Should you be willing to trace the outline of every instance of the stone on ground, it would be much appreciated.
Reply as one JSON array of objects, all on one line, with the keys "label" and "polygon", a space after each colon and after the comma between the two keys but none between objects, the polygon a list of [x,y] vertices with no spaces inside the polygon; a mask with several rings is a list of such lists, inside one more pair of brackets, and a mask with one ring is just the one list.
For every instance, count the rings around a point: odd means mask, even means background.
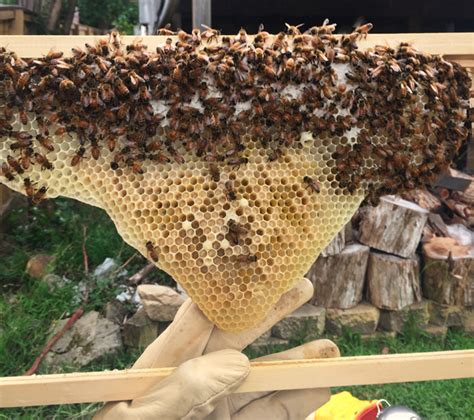
[{"label": "stone on ground", "polygon": [[350,309],[326,309],[326,332],[334,334],[341,334],[345,328],[346,329],[361,334],[371,334],[375,332],[379,321],[380,311],[376,307],[366,303],[362,303]]},{"label": "stone on ground", "polygon": [[326,312],[325,308],[317,307],[310,304],[305,304],[274,325],[272,329],[272,335],[279,338],[288,340],[294,338],[299,338],[305,340],[311,340],[320,336],[324,330],[325,322],[325,316]]},{"label": "stone on ground", "polygon": [[169,287],[158,285],[147,284],[138,286],[137,290],[142,302],[145,311],[149,318],[155,321],[166,322],[173,320],[179,308],[185,300],[181,295],[171,288]]},{"label": "stone on ground", "polygon": [[426,326],[421,328],[422,330],[431,336],[435,338],[440,338],[444,340],[446,336],[448,330],[448,326],[439,326],[430,324]]},{"label": "stone on ground", "polygon": [[464,313],[467,309],[463,307],[457,306],[443,305],[435,302],[431,302],[431,317],[430,322],[434,325],[440,326],[455,327],[462,327],[464,322]]},{"label": "stone on ground", "polygon": [[49,255],[43,254],[38,254],[31,257],[28,261],[26,267],[26,271],[28,275],[34,278],[39,279],[43,277],[47,273],[47,269],[49,264],[53,259],[53,257]]},{"label": "stone on ground", "polygon": [[[92,311],[83,315],[58,341],[52,348],[45,358],[45,364],[53,368],[61,365],[65,365],[77,368],[82,367],[96,360],[105,355],[112,354],[122,347],[122,342],[119,326],[104,318],[97,311]],[[69,319],[65,319],[57,323],[53,330],[51,337],[63,328]]]},{"label": "stone on ground", "polygon": [[386,331],[400,332],[405,324],[412,315],[417,325],[424,326],[430,322],[430,301],[424,300],[407,306],[401,310],[396,311],[382,310],[380,314],[379,327],[380,328]]},{"label": "stone on ground", "polygon": [[107,302],[105,309],[105,317],[109,320],[119,325],[122,325],[128,313],[128,311],[125,305],[117,300],[112,300],[114,301]]},{"label": "stone on ground", "polygon": [[[266,352],[270,350],[274,352],[269,346],[285,346],[289,344],[289,341],[287,340],[271,336],[266,338],[260,337],[247,347],[249,349],[255,352],[261,353]],[[279,349],[275,351],[280,351]]]},{"label": "stone on ground", "polygon": [[123,327],[123,335],[124,343],[127,347],[136,348],[144,348],[153,342],[166,328],[168,323],[153,321],[147,315],[144,308],[142,307],[129,319],[125,323]]}]

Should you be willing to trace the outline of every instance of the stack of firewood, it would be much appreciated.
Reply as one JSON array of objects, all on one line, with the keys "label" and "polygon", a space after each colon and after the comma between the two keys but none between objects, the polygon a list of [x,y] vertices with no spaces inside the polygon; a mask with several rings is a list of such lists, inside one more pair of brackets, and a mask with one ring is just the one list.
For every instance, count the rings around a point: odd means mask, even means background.
[{"label": "stack of firewood", "polygon": [[474,306],[474,185],[474,177],[453,170],[430,190],[414,191],[401,197],[395,196],[384,196],[377,207],[362,208],[344,230],[340,232],[313,265],[307,275],[315,284],[315,293],[311,303],[327,308],[350,309],[365,301],[381,310],[381,320],[384,313],[393,313],[427,301],[435,305],[460,307],[464,309]]}]

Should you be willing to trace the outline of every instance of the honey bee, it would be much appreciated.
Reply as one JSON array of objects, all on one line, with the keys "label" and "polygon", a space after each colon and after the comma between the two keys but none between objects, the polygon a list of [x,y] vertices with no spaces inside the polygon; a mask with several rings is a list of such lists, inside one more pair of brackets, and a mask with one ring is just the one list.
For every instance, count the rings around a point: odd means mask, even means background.
[{"label": "honey bee", "polygon": [[28,117],[26,111],[23,109],[19,109],[19,112],[20,122],[24,125],[28,124]]},{"label": "honey bee", "polygon": [[15,142],[10,145],[10,149],[13,150],[19,150],[27,148],[31,146],[31,139],[21,139],[21,138],[17,141]]},{"label": "honey bee", "polygon": [[230,180],[225,182],[225,186],[227,198],[232,201],[236,200],[236,194],[231,181]]},{"label": "honey bee", "polygon": [[31,201],[35,193],[35,190],[33,184],[29,178],[25,178],[24,181],[24,185],[26,194],[31,203]]},{"label": "honey bee", "polygon": [[131,168],[134,174],[143,174],[144,172],[138,160],[133,158],[127,158],[125,162],[127,166]]},{"label": "honey bee", "polygon": [[271,162],[275,161],[281,157],[283,153],[281,149],[274,149],[269,153],[268,158],[269,162]]},{"label": "honey bee", "polygon": [[309,176],[305,176],[302,181],[306,184],[306,188],[309,188],[311,192],[320,193],[320,191],[321,191],[319,182],[318,182],[314,180],[310,177]]},{"label": "honey bee", "polygon": [[71,161],[71,166],[77,166],[83,158],[86,151],[85,147],[80,147],[76,152]]},{"label": "honey bee", "polygon": [[177,164],[184,164],[185,162],[184,158],[169,144],[167,147],[168,151]]},{"label": "honey bee", "polygon": [[28,148],[22,150],[20,162],[23,169],[26,170],[30,167],[31,163],[31,157],[33,156],[34,152],[32,147],[28,147]]},{"label": "honey bee", "polygon": [[259,47],[263,47],[266,41],[270,36],[270,34],[268,32],[264,31],[264,27],[263,24],[260,24],[258,31],[254,38],[254,46]]},{"label": "honey bee", "polygon": [[[36,139],[40,144],[41,146],[50,151],[54,151],[54,149],[53,142],[47,137],[40,134],[39,133],[36,137]],[[58,131],[59,129],[54,133],[57,135],[59,135]],[[65,128],[63,127],[61,128],[65,130]]]},{"label": "honey bee", "polygon": [[116,31],[112,31],[109,38],[109,41],[117,50],[120,49],[121,45],[122,45],[120,37],[120,34]]},{"label": "honey bee", "polygon": [[170,29],[172,24],[168,23],[163,28],[159,28],[156,33],[157,35],[166,36],[171,36],[176,35],[176,32],[175,32]]},{"label": "honey bee", "polygon": [[41,169],[43,170],[45,169],[52,170],[53,168],[53,166],[49,160],[43,155],[37,152],[34,155],[36,162],[41,165]]},{"label": "honey bee", "polygon": [[111,85],[107,83],[100,85],[100,90],[101,98],[103,102],[109,102],[113,100],[115,96],[114,91],[111,86]]},{"label": "honey bee", "polygon": [[151,95],[146,85],[142,84],[139,89],[139,97],[143,102],[147,102],[151,100]]},{"label": "honey bee", "polygon": [[257,256],[255,255],[238,255],[240,256],[236,256],[236,261],[239,263],[247,264],[248,263],[253,263],[257,261]]},{"label": "honey bee", "polygon": [[63,52],[53,50],[55,49],[50,49],[50,50],[46,56],[45,57],[46,60],[56,60],[62,58]]},{"label": "honey bee", "polygon": [[247,33],[244,28],[240,28],[240,29],[234,41],[243,44],[247,43]]},{"label": "honey bee", "polygon": [[3,162],[1,166],[1,169],[2,175],[6,177],[8,181],[13,181],[15,178],[13,174],[10,169],[10,166],[5,162]]},{"label": "honey bee", "polygon": [[364,25],[359,26],[353,31],[355,32],[363,39],[367,38],[367,35],[374,25],[371,24],[371,23],[367,23]]},{"label": "honey bee", "polygon": [[26,85],[28,82],[30,78],[30,76],[29,72],[25,72],[27,71],[21,73],[17,81],[16,86],[17,89],[23,89]]},{"label": "honey bee", "polygon": [[274,40],[272,46],[273,50],[280,50],[285,49],[288,45],[289,44],[285,41],[286,37],[286,34],[283,32],[279,32],[274,38]]},{"label": "honey bee", "polygon": [[299,28],[303,26],[305,24],[300,24],[296,26],[292,26],[287,23],[285,23],[286,28],[287,26],[287,31],[290,36],[294,36],[301,35]]},{"label": "honey bee", "polygon": [[117,140],[114,136],[109,136],[106,141],[107,142],[107,146],[110,152],[112,152],[114,151],[116,146]]},{"label": "honey bee", "polygon": [[159,261],[159,257],[157,253],[154,245],[153,245],[152,241],[148,241],[147,243],[146,241],[146,248],[150,257],[155,263]]},{"label": "honey bee", "polygon": [[18,161],[14,158],[12,156],[8,155],[7,158],[8,165],[15,171],[19,174],[23,174],[24,172],[23,168],[22,167]]},{"label": "honey bee", "polygon": [[100,148],[99,148],[97,139],[94,136],[91,140],[91,154],[94,160],[98,160],[100,156]]},{"label": "honey bee", "polygon": [[125,84],[122,79],[118,78],[116,78],[115,82],[115,86],[119,95],[124,96],[130,95],[129,94],[130,92],[128,88]]},{"label": "honey bee", "polygon": [[170,163],[170,159],[165,155],[162,153],[156,153],[148,156],[148,158],[154,162],[161,163]]},{"label": "honey bee", "polygon": [[232,219],[231,218],[228,222],[228,236],[229,240],[233,245],[237,245],[239,244],[240,236],[247,234],[248,232],[245,228],[241,227],[237,222]]},{"label": "honey bee", "polygon": [[228,164],[234,167],[237,169],[242,165],[244,165],[248,163],[248,158],[242,157],[235,157],[233,158],[228,160]]},{"label": "honey bee", "polygon": [[218,166],[214,163],[210,163],[209,168],[209,170],[211,178],[214,182],[218,182],[220,179],[220,174]]},{"label": "honey bee", "polygon": [[64,79],[60,82],[59,86],[60,92],[67,94],[68,93],[76,90],[76,87],[73,81],[69,79]]},{"label": "honey bee", "polygon": [[45,199],[45,196],[47,191],[47,187],[43,186],[36,192],[34,194],[30,201],[32,205],[36,205],[40,203],[41,201]]},{"label": "honey bee", "polygon": [[220,31],[218,30],[213,29],[203,24],[202,26],[206,29],[201,34],[201,38],[206,40],[207,44],[211,43],[213,41],[217,41],[219,36],[220,36]]}]

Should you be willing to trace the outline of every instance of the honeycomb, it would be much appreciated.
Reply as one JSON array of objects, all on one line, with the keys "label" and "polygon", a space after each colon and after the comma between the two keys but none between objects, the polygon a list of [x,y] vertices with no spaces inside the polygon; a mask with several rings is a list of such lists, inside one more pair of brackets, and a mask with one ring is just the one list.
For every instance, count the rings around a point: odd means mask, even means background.
[{"label": "honeycomb", "polygon": [[[138,43],[122,47],[118,34],[65,58],[53,51],[48,56],[24,61],[3,49],[0,101],[0,157],[4,184],[28,196],[34,205],[45,198],[68,197],[105,209],[124,240],[172,276],[213,323],[223,330],[238,331],[257,325],[283,293],[307,272],[316,257],[350,218],[365,198],[375,202],[380,194],[414,188],[446,167],[466,136],[464,124],[468,83],[462,69],[439,58],[415,52],[403,55],[404,50],[360,53],[355,43],[369,28],[360,28],[342,40],[334,41],[328,22],[301,35],[298,28],[288,26],[288,31],[274,36],[261,32],[251,39],[242,30],[234,37],[220,37],[216,31],[171,34],[153,54]],[[401,76],[395,65],[402,66],[405,79],[394,86],[386,84]],[[252,67],[251,58],[260,53],[268,60]],[[146,70],[158,60],[165,69],[155,73]],[[204,94],[196,93],[205,83],[207,87]],[[298,60],[316,52],[316,58]],[[369,71],[361,67],[372,59]],[[356,106],[364,101],[375,106]]]}]

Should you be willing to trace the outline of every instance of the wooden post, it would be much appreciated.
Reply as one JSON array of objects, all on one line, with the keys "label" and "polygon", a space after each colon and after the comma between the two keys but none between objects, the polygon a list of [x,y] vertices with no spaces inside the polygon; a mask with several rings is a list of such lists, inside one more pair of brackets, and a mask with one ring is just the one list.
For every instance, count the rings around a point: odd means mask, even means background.
[{"label": "wooden post", "polygon": [[24,33],[24,24],[25,26],[24,17],[24,10],[20,8],[18,8],[14,10],[14,17],[11,28],[11,34],[14,35],[23,35]]},{"label": "wooden post", "polygon": [[[254,392],[373,384],[392,383],[445,379],[474,378],[474,350],[460,350],[439,352],[347,357],[338,358],[253,362],[249,376],[236,392]],[[173,372],[173,368],[161,368],[157,369],[135,369],[114,371],[11,377],[0,378],[0,407],[8,407],[110,401],[131,400],[140,396]]]},{"label": "wooden post", "polygon": [[192,0],[192,16],[193,28],[202,29],[202,25],[211,26],[211,0]]}]

